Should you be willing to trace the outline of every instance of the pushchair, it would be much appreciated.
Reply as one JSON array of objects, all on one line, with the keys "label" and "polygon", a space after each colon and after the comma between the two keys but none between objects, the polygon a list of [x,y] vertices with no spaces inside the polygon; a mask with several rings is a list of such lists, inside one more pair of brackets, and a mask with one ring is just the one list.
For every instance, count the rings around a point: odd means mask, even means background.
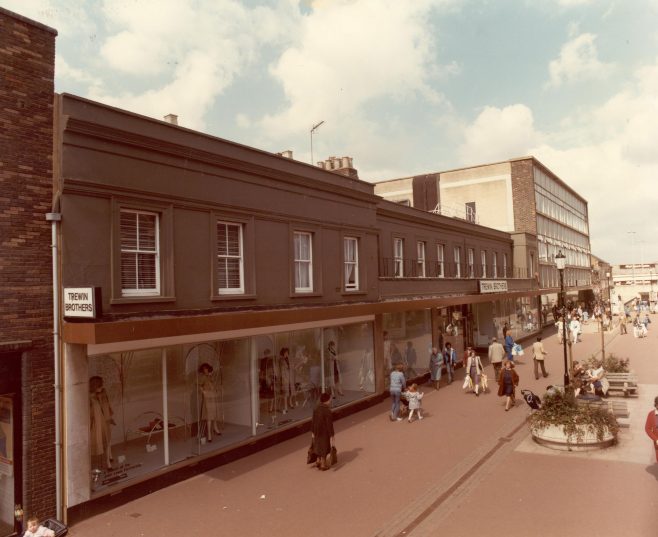
[{"label": "pushchair", "polygon": [[521,393],[524,399],[528,405],[532,410],[539,410],[541,407],[541,401],[540,397],[535,394],[530,390],[522,389]]}]

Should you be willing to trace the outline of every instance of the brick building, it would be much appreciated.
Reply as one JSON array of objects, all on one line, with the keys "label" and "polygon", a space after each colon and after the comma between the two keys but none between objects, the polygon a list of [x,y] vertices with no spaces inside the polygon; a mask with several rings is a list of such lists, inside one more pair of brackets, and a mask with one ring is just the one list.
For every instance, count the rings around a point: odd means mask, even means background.
[{"label": "brick building", "polygon": [[14,505],[41,516],[51,516],[55,513],[54,381],[51,228],[45,217],[52,207],[52,130],[54,78],[55,30],[0,8],[0,216],[0,403],[0,536],[10,535],[14,530]]}]

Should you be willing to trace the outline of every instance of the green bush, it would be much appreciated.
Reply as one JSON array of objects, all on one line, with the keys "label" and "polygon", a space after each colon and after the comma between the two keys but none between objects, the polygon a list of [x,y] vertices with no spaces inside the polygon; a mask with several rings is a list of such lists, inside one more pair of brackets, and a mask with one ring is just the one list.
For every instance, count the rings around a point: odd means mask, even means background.
[{"label": "green bush", "polygon": [[[603,364],[603,367],[606,372],[617,373],[625,373],[629,372],[629,366],[630,358],[626,358],[624,359],[620,358],[614,354],[610,353],[606,357]],[[585,369],[592,369],[597,368],[600,360],[596,355],[591,355],[585,362]]]},{"label": "green bush", "polygon": [[535,432],[551,425],[561,427],[567,438],[568,443],[577,443],[582,442],[585,431],[596,434],[598,441],[602,441],[606,432],[610,432],[616,441],[619,428],[617,421],[611,413],[599,407],[587,405],[577,405],[572,392],[563,393],[559,391],[546,393],[543,400],[541,409],[534,412],[528,418],[531,431]]}]

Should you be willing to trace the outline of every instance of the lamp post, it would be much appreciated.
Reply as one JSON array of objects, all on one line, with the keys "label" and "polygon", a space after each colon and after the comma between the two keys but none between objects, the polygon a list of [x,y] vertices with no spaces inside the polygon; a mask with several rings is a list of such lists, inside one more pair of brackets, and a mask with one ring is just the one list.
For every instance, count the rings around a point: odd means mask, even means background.
[{"label": "lamp post", "polygon": [[569,383],[569,375],[567,357],[567,337],[566,324],[567,320],[566,311],[566,303],[564,293],[564,273],[566,262],[566,257],[560,250],[555,257],[556,265],[560,275],[560,294],[562,302],[563,334],[563,344],[564,366],[564,384],[565,394]]}]

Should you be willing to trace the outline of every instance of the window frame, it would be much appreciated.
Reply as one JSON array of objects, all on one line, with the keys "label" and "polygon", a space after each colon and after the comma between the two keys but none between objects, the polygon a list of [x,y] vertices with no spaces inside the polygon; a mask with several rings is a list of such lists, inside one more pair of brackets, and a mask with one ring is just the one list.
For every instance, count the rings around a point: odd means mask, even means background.
[{"label": "window frame", "polygon": [[503,277],[507,278],[508,276],[508,255],[507,253],[503,253]]},{"label": "window frame", "polygon": [[455,278],[462,278],[461,271],[461,246],[453,246],[453,261],[455,265]]},{"label": "window frame", "polygon": [[[215,232],[215,278],[216,287],[215,292],[220,296],[245,295],[245,226],[243,222],[237,222],[218,218],[215,221],[216,234]],[[238,228],[239,234],[239,274],[240,284],[239,288],[224,288],[220,287],[220,268],[219,237],[219,226],[223,224],[226,226],[234,226]],[[227,255],[225,259],[233,259],[236,257]]]},{"label": "window frame", "polygon": [[417,277],[426,278],[426,241],[417,241],[416,247],[417,253]]},{"label": "window frame", "polygon": [[482,273],[481,277],[483,278],[487,278],[487,254],[486,250],[481,250],[481,263]]},{"label": "window frame", "polygon": [[497,264],[498,256],[497,252],[492,252],[492,268],[493,278],[497,278],[498,276]]},{"label": "window frame", "polygon": [[437,247],[437,277],[441,278],[445,278],[445,245],[438,242]]},{"label": "window frame", "polygon": [[394,278],[404,278],[404,239],[399,237],[393,237],[393,250],[394,272]]},{"label": "window frame", "polygon": [[[360,291],[360,277],[359,250],[360,242],[358,237],[351,235],[345,235],[343,238],[343,288],[344,292],[353,292]],[[347,244],[352,241],[354,245],[355,260],[347,260]],[[348,284],[348,266],[353,266],[354,280],[354,284]]]},{"label": "window frame", "polygon": [[[314,239],[314,234],[312,231],[304,230],[293,230],[293,248],[292,252],[293,272],[293,286],[295,294],[308,294],[314,292],[313,255],[314,249],[313,245]],[[309,254],[308,259],[297,259],[296,250],[296,241],[297,237],[308,237],[308,250]],[[302,266],[301,263],[307,265],[308,287],[303,287],[297,284],[301,282],[301,280],[298,281],[298,267]]]},{"label": "window frame", "polygon": [[467,250],[467,277],[472,280],[475,276],[475,269],[474,271],[475,263],[474,261],[475,257],[475,248],[469,247]]},{"label": "window frame", "polygon": [[[128,208],[124,207],[119,209],[119,234],[120,252],[121,260],[120,291],[123,298],[139,297],[137,298],[160,296],[161,292],[160,249],[160,233],[161,219],[159,213],[145,210]],[[155,286],[152,288],[140,289],[139,287],[135,288],[124,288],[124,284],[123,275],[124,271],[123,264],[123,257],[127,254],[134,254],[137,259],[135,262],[135,282],[139,286],[140,272],[139,270],[140,264],[138,260],[141,255],[153,255],[154,259],[154,271]],[[155,218],[154,229],[154,250],[147,250],[140,248],[140,216],[152,216]],[[135,236],[136,244],[135,248],[124,248],[123,241],[124,236],[122,223],[124,214],[132,214],[136,215],[136,229]]]}]

